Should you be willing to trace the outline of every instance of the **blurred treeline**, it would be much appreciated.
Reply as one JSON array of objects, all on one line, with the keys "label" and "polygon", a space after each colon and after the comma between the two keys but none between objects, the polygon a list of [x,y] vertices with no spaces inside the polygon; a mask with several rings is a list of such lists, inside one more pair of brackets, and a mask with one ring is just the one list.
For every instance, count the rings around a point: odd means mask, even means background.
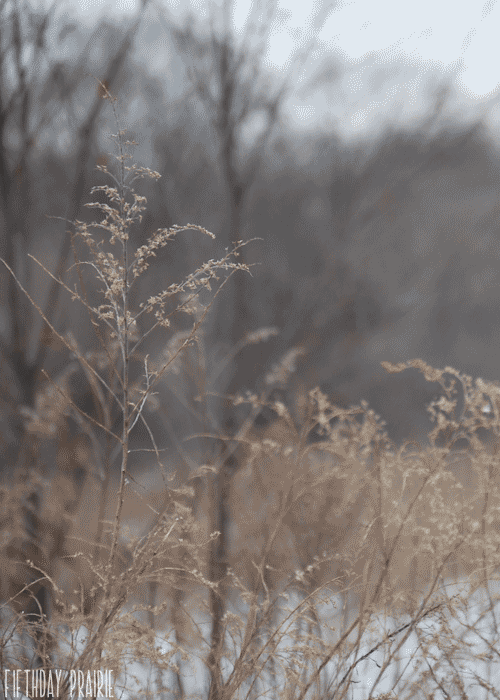
[{"label": "blurred treeline", "polygon": [[[138,144],[133,160],[161,172],[160,182],[136,187],[148,200],[148,210],[132,244],[141,246],[157,227],[198,223],[216,234],[215,245],[191,231],[162,252],[137,291],[143,295],[164,288],[206,258],[218,257],[238,239],[261,238],[243,249],[244,262],[255,263],[251,275],[234,276],[215,306],[204,335],[208,375],[241,343],[247,333],[266,326],[280,329],[268,342],[246,346],[227,363],[210,388],[219,393],[258,389],[274,364],[291,348],[299,349],[295,378],[284,397],[293,404],[300,392],[318,385],[341,407],[365,399],[388,423],[389,436],[399,442],[404,438],[423,439],[429,428],[424,405],[434,396],[419,374],[386,375],[379,363],[420,357],[435,367],[450,366],[492,380],[498,372],[496,290],[498,272],[497,195],[500,167],[494,143],[481,118],[465,126],[444,118],[450,86],[443,82],[425,119],[402,127],[389,127],[373,140],[345,143],[332,126],[306,134],[291,130],[284,108],[315,45],[299,44],[289,72],[285,77],[266,68],[264,53],[273,23],[274,3],[266,3],[250,17],[244,37],[229,30],[230,2],[209,22],[192,15],[182,22],[146,0],[131,20],[102,19],[85,27],[55,5],[44,11],[15,0],[0,2],[0,254],[61,334],[71,329],[82,348],[96,343],[84,312],[27,256],[32,253],[60,279],[74,261],[67,223],[47,216],[92,220],[84,206],[91,188],[106,181],[95,165],[111,162],[113,117],[96,77],[118,97],[120,120]],[[0,396],[1,456],[4,463],[17,463],[24,434],[20,406],[32,406],[45,368],[53,378],[68,362],[67,350],[47,330],[40,317],[3,265],[0,278],[1,391]],[[201,429],[186,408],[190,388],[180,376],[163,385],[160,401],[172,440]],[[341,77],[332,53],[311,81],[316,91],[326,91]],[[73,285],[77,278],[74,270],[64,278]]]}]

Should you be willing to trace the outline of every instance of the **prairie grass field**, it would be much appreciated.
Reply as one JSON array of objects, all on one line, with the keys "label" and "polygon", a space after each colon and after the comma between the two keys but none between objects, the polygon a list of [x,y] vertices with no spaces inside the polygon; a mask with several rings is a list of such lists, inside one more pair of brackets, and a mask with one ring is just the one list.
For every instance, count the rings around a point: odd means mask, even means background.
[{"label": "prairie grass field", "polygon": [[[104,164],[98,168],[117,185],[97,187],[109,201],[89,204],[104,217],[93,225],[74,221],[73,245],[81,292],[56,279],[89,314],[100,349],[84,350],[71,330],[61,334],[8,266],[3,262],[72,359],[53,380],[49,376],[35,397],[34,408],[24,410],[26,455],[1,493],[2,674],[15,668],[81,670],[113,669],[117,697],[227,698],[372,698],[495,697],[498,680],[497,574],[500,529],[498,464],[500,388],[447,367],[438,371],[421,360],[382,364],[393,375],[413,367],[442,390],[427,408],[434,426],[425,445],[407,441],[398,447],[389,439],[382,419],[364,402],[346,409],[335,405],[318,387],[298,395],[292,407],[272,395],[294,375],[296,354],[292,347],[267,375],[260,394],[247,392],[230,396],[226,413],[246,407],[245,418],[231,435],[213,405],[210,378],[204,376],[203,322],[228,278],[251,270],[236,257],[244,242],[203,264],[180,281],[141,301],[132,293],[137,279],[146,273],[157,252],[187,228],[213,238],[209,231],[193,224],[157,230],[141,248],[130,249],[128,231],[147,205],[131,184],[142,177],[159,178],[155,171],[129,163],[128,143],[116,114],[116,176]],[[198,419],[205,427],[179,444],[177,462],[165,458],[150,424],[161,410],[157,390],[171,378],[195,384]],[[144,354],[141,345],[154,332],[168,336],[160,352]],[[88,383],[92,399],[90,409],[75,398],[74,376]],[[91,301],[83,278],[88,269],[100,285],[100,302]],[[141,422],[151,447],[132,447],[131,434]],[[247,335],[245,342],[256,346],[275,331],[265,328]],[[274,417],[263,424],[256,420],[263,410]],[[190,319],[175,331],[177,316]],[[61,697],[72,695],[69,686],[61,686]]]},{"label": "prairie grass field", "polygon": [[[429,113],[407,130],[390,127],[369,142],[343,143],[332,121],[316,133],[293,133],[285,108],[291,95],[319,89],[342,100],[335,54],[320,62],[318,36],[334,4],[315,3],[311,35],[296,33],[297,50],[282,77],[266,67],[266,42],[285,14],[275,0],[256,2],[238,42],[230,26],[232,0],[210,6],[209,21],[193,9],[184,22],[154,0],[141,0],[132,20],[114,24],[107,16],[91,30],[63,14],[16,1],[0,2],[0,687],[3,698],[162,700],[487,700],[500,697],[500,392],[496,309],[499,152],[486,128],[487,105],[472,125],[445,118],[452,82],[434,82]],[[365,81],[373,102],[384,77],[375,66]]]}]

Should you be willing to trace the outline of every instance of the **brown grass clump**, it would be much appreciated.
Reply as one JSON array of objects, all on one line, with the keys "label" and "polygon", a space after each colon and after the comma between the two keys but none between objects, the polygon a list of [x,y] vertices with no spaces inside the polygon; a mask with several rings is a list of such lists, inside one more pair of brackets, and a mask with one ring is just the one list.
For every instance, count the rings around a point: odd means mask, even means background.
[{"label": "brown grass clump", "polygon": [[[207,431],[196,438],[219,445],[209,455],[183,445],[185,464],[165,464],[146,413],[162,414],[156,393],[163,378],[192,371],[198,382],[200,411],[209,414],[210,378],[204,377],[203,321],[228,277],[249,267],[233,259],[243,243],[219,259],[206,262],[184,280],[139,303],[132,303],[131,291],[158,252],[186,227],[214,237],[199,225],[159,230],[132,253],[128,233],[146,205],[131,186],[139,177],[160,177],[150,169],[128,166],[124,131],[118,129],[118,176],[99,166],[117,185],[98,187],[110,203],[90,203],[105,216],[95,227],[75,221],[74,250],[81,292],[57,280],[89,314],[100,348],[86,352],[71,333],[59,334],[35,299],[31,299],[54,335],[71,352],[71,361],[56,378],[48,376],[32,407],[24,408],[26,446],[8,487],[1,491],[0,546],[2,613],[0,671],[33,666],[89,671],[105,668],[114,670],[116,696],[206,697],[212,700],[266,697],[293,699],[480,697],[478,687],[494,696],[498,639],[495,580],[499,562],[499,387],[448,369],[436,370],[419,360],[384,367],[391,373],[417,367],[429,381],[440,382],[443,392],[428,408],[435,423],[427,445],[392,445],[379,418],[366,404],[341,410],[318,389],[304,393],[296,417],[283,401],[273,399],[273,389],[285,386],[301,348],[291,348],[264,381],[262,393],[229,397],[235,406],[248,406],[247,418],[233,435],[227,435],[211,414]],[[130,473],[131,434],[141,423],[150,437],[155,469],[138,475]],[[144,341],[160,330],[168,336],[159,359],[141,354]],[[94,403],[90,411],[79,405],[72,380],[84,376]],[[85,292],[84,271],[87,267],[101,284],[101,303],[93,304]],[[264,328],[248,334],[244,343],[262,342],[276,331]],[[254,421],[263,408],[277,419],[263,430]],[[90,258],[83,262],[77,252],[77,239],[86,246]],[[179,313],[191,323],[173,325]]]}]

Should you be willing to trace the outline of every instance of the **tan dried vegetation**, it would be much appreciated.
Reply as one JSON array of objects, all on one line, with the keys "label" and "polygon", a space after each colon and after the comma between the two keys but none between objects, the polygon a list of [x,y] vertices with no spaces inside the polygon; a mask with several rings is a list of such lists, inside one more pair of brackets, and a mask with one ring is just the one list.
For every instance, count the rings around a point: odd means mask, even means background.
[{"label": "tan dried vegetation", "polygon": [[[72,336],[50,329],[76,358],[57,379],[48,378],[34,408],[25,409],[26,441],[22,459],[2,493],[0,581],[3,604],[2,667],[22,666],[29,656],[25,645],[14,645],[15,630],[28,629],[42,665],[49,668],[56,656],[68,668],[114,668],[119,677],[130,657],[150,665],[159,673],[155,692],[162,692],[165,672],[177,679],[179,697],[185,696],[190,653],[204,659],[210,680],[204,693],[200,678],[198,696],[217,700],[268,695],[284,699],[352,697],[357,672],[370,654],[383,652],[374,681],[363,697],[377,697],[384,683],[401,698],[454,696],[464,685],[463,659],[468,648],[451,624],[477,588],[486,592],[489,603],[475,621],[490,617],[490,652],[498,641],[492,584],[499,564],[499,491],[498,462],[500,389],[494,384],[472,379],[451,368],[436,370],[419,360],[384,367],[391,373],[417,367],[429,381],[439,381],[444,392],[429,408],[435,424],[427,445],[392,445],[379,418],[366,405],[339,409],[318,389],[305,393],[294,417],[283,402],[270,399],[272,386],[282,383],[294,368],[286,357],[262,396],[234,397],[235,404],[248,402],[251,414],[237,435],[212,434],[225,446],[217,459],[173,483],[151,433],[155,471],[133,477],[129,472],[129,437],[138,420],[145,423],[144,406],[156,411],[154,388],[174,365],[180,372],[213,301],[202,303],[202,295],[224,277],[249,268],[232,260],[235,250],[205,264],[185,279],[131,310],[130,287],[147,269],[152,257],[183,229],[160,230],[132,255],[128,249],[128,231],[146,203],[130,189],[135,178],[159,174],[126,164],[124,133],[119,130],[117,187],[102,187],[111,204],[92,204],[105,215],[96,228],[109,236],[101,243],[85,224],[76,221],[76,234],[88,247],[91,269],[103,285],[104,304],[94,307],[82,296],[68,290],[86,307],[103,347],[99,353],[83,352]],[[145,336],[161,328],[168,334],[174,313],[191,314],[192,325],[177,343],[169,336],[164,364],[141,358],[145,374],[133,384],[129,367]],[[84,373],[99,411],[92,417],[72,400],[70,377],[75,372]],[[401,650],[414,634],[422,653],[410,678],[398,674]],[[54,602],[47,618],[33,616],[34,595],[44,589]],[[273,411],[277,420],[265,429],[256,428],[254,417],[265,406]],[[448,595],[449,580],[463,581],[465,595]],[[379,621],[381,613],[398,621],[389,632]],[[84,625],[87,639],[78,646],[74,635]],[[112,415],[121,415],[121,433],[114,432]],[[121,463],[118,478],[112,468],[118,451]],[[248,335],[248,343],[265,339],[265,333]],[[109,252],[112,245],[122,246],[120,256]],[[208,619],[212,625],[211,635],[200,623]],[[169,644],[168,651],[159,651],[159,639]],[[224,533],[214,526],[224,515]],[[34,522],[31,539],[25,523]],[[441,656],[429,651],[437,643]],[[434,621],[434,632],[423,624]],[[488,679],[476,682],[488,689]]]}]

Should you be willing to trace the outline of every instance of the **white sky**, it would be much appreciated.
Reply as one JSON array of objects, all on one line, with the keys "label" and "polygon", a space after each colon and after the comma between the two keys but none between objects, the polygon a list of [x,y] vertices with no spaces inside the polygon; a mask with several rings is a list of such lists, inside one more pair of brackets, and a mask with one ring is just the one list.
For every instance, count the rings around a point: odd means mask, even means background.
[{"label": "white sky", "polygon": [[[397,0],[339,0],[323,27],[318,38],[337,53],[351,74],[341,85],[295,104],[291,115],[297,127],[335,120],[345,136],[353,136],[375,130],[388,120],[406,121],[422,112],[425,105],[424,79],[436,72],[455,73],[456,94],[451,104],[463,118],[473,110],[486,104],[500,84],[500,66],[495,59],[500,23],[500,0],[415,0],[411,3]],[[311,25],[311,11],[319,0],[279,0],[280,20],[272,36],[268,59],[277,69],[285,65],[301,32],[307,32]],[[86,13],[85,21],[91,21],[101,14],[126,14],[137,11],[138,0],[66,0],[73,11]],[[252,0],[236,0],[235,27],[241,27],[245,22]],[[157,0],[160,5],[166,5],[174,15],[181,17],[187,5],[185,0]],[[201,13],[212,0],[191,0],[191,6]],[[384,69],[401,62],[400,70],[387,77],[387,82],[382,81]],[[496,128],[500,127],[500,110],[490,112]],[[373,75],[375,79],[371,92],[366,79]]]}]

